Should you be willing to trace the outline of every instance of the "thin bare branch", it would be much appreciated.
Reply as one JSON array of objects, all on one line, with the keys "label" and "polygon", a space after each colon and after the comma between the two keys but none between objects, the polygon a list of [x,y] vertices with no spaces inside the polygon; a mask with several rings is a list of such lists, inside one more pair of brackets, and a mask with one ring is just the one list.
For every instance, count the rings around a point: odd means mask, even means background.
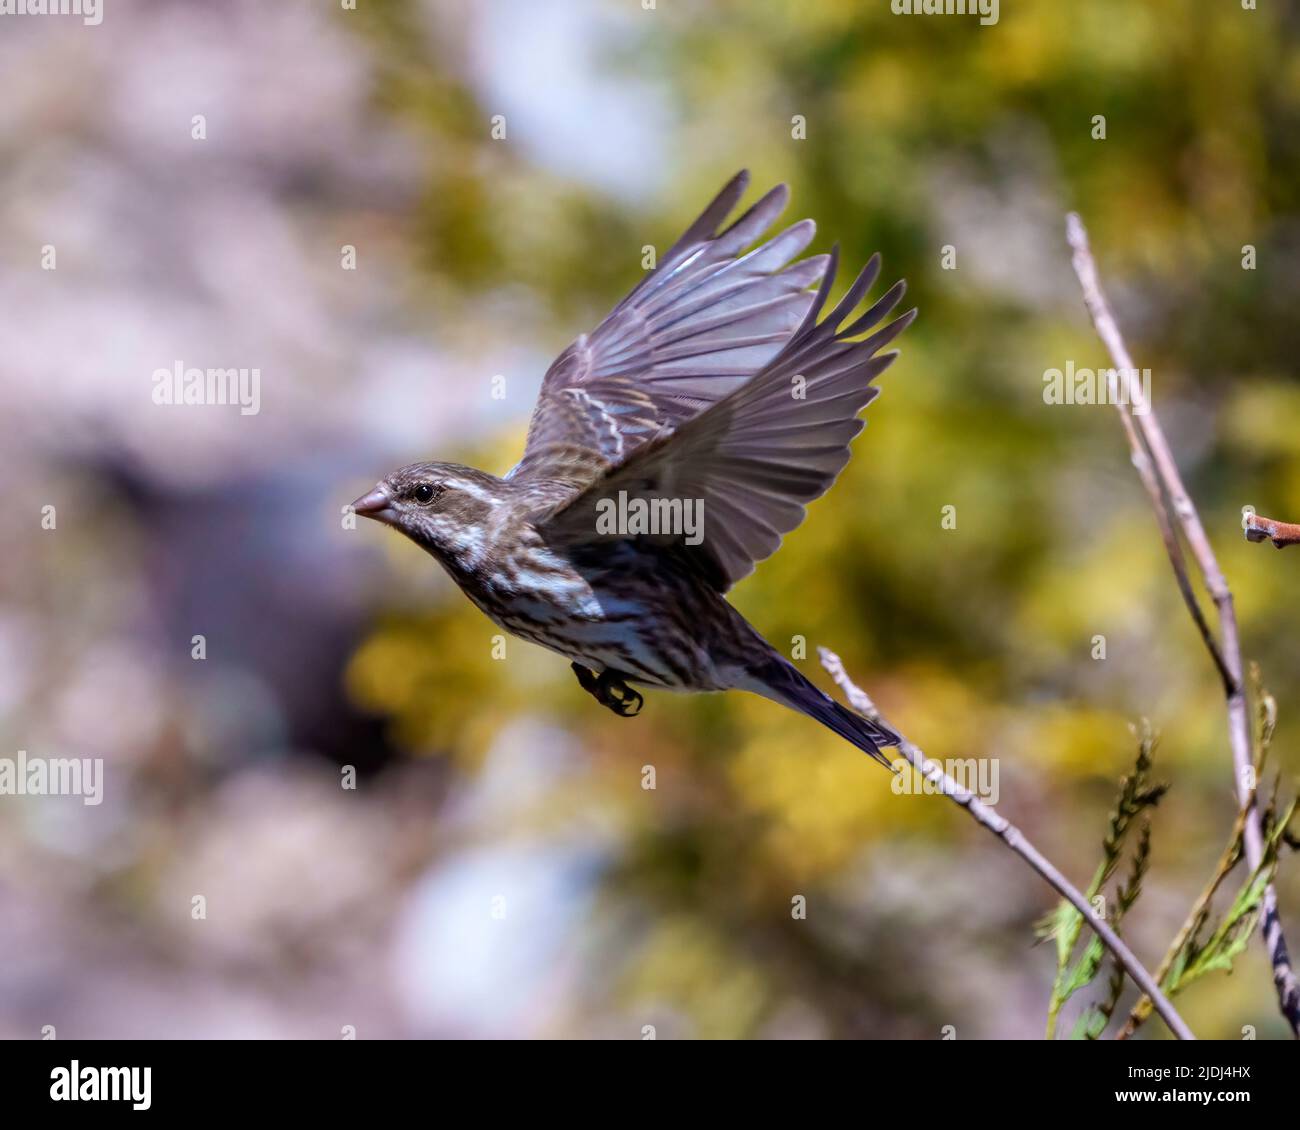
[{"label": "thin bare branch", "polygon": [[[1081,892],[1011,823],[960,785],[937,764],[928,760],[920,749],[903,738],[898,747],[900,753],[916,771],[937,785],[944,794],[969,813],[976,822],[991,832],[1025,862],[1074,907],[1139,988],[1153,1000],[1155,1009],[1178,1039],[1195,1039],[1194,1035],[1161,991],[1156,981],[1111,927],[1096,914]],[[838,655],[822,646],[819,651],[822,664],[842,691],[853,709],[870,720],[879,722],[898,732],[897,728],[886,722],[869,696],[850,679]]]},{"label": "thin bare branch", "polygon": [[[1111,398],[1118,408],[1131,453],[1131,460],[1149,496],[1164,545],[1182,597],[1222,680],[1226,694],[1230,694],[1233,686],[1233,677],[1193,589],[1181,546],[1170,519],[1164,492],[1134,421],[1131,405],[1121,396]],[[1112,371],[1112,376],[1118,381],[1118,374]]]},{"label": "thin bare branch", "polygon": [[[1193,593],[1182,553],[1170,550],[1170,559],[1186,602],[1223,681],[1227,703],[1228,725],[1238,802],[1245,815],[1244,842],[1246,858],[1252,871],[1259,867],[1265,851],[1260,817],[1255,804],[1250,729],[1245,692],[1239,634],[1232,595],[1159,422],[1135,376],[1136,369],[1102,289],[1088,243],[1086,230],[1078,214],[1071,213],[1067,219],[1067,236],[1085,302],[1095,328],[1117,368],[1119,379],[1125,382],[1124,395],[1117,398],[1131,444],[1140,436],[1140,451],[1134,447],[1134,461],[1142,472],[1139,456],[1149,459],[1156,481],[1155,491],[1142,476],[1162,525],[1168,524],[1168,516],[1161,516],[1166,495],[1217,612],[1222,644],[1216,644]],[[1280,1009],[1296,1037],[1300,1037],[1300,992],[1279,917],[1276,889],[1271,885],[1265,891],[1262,936],[1269,953]]]}]

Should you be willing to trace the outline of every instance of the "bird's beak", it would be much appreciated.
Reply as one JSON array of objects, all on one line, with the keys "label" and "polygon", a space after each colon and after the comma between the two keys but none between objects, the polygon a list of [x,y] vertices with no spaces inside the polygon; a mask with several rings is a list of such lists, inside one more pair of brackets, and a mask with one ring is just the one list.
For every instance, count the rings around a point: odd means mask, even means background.
[{"label": "bird's beak", "polygon": [[382,486],[377,486],[373,490],[359,498],[352,503],[352,509],[358,514],[386,524],[394,524],[397,517],[397,512],[392,506],[392,499]]}]

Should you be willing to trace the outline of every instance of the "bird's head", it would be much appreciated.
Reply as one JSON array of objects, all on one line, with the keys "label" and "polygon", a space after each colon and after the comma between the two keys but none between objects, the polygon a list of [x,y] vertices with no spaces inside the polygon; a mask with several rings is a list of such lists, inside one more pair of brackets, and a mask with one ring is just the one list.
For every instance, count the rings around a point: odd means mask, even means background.
[{"label": "bird's head", "polygon": [[494,476],[459,464],[429,462],[409,465],[392,472],[351,505],[356,513],[396,528],[418,544],[445,560],[454,559],[474,550],[476,541],[481,544],[483,527],[500,500],[503,483]]}]

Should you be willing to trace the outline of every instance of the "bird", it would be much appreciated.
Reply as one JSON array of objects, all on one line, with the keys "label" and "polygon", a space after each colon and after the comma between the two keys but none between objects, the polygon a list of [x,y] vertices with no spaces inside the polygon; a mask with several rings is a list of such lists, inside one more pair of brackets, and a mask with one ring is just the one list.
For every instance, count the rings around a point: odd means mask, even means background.
[{"label": "bird", "polygon": [[816,224],[806,218],[768,237],[790,196],[787,185],[776,185],[728,225],[750,181],[744,169],[734,176],[640,282],[591,333],[579,335],[545,372],[520,461],[503,477],[451,462],[421,462],[396,469],[351,505],[355,513],[394,528],[433,556],[472,602],[503,630],[568,658],[582,688],[620,717],[640,714],[644,699],[637,687],[687,692],[750,691],[808,716],[888,767],[882,747],[899,745],[900,737],[882,722],[853,713],[814,685],[726,600],[727,591],[771,554],[804,518],[806,505],[828,491],[850,457],[849,445],[865,424],[857,415],[880,392],[873,382],[898,355],[885,348],[916,318],[915,308],[883,325],[906,291],[902,279],[853,319],[880,272],[880,255],[873,255],[832,310],[822,317],[837,272],[839,249],[799,259],[814,237]]}]

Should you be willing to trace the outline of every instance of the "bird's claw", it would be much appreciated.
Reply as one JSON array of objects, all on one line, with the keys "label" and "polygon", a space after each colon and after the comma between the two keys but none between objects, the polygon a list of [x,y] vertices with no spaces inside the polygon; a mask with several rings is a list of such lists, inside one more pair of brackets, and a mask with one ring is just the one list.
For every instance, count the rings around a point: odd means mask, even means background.
[{"label": "bird's claw", "polygon": [[644,703],[643,696],[629,686],[618,673],[607,670],[598,675],[591,670],[575,662],[571,665],[581,686],[595,697],[597,701],[621,717],[632,717],[638,715]]},{"label": "bird's claw", "polygon": [[609,672],[604,672],[601,677],[604,694],[598,700],[621,717],[635,717],[642,708],[644,700],[641,694],[627,685],[623,680]]}]

